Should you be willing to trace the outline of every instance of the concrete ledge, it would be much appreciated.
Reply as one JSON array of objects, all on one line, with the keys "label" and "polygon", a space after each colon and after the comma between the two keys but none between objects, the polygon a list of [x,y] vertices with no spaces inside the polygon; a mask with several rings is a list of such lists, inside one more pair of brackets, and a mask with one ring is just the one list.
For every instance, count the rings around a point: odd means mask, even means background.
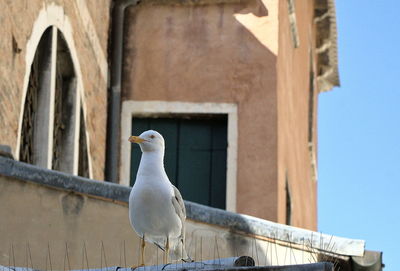
[{"label": "concrete ledge", "polygon": [[[344,238],[315,232],[272,222],[250,216],[234,213],[219,209],[214,208],[191,202],[185,201],[188,219],[200,222],[227,228],[232,231],[254,236],[263,239],[268,239],[280,242],[289,246],[296,246],[305,248],[305,245],[313,250],[327,253],[335,255],[354,256],[364,256],[365,241]],[[0,175],[6,176],[12,178],[22,181],[26,181],[53,188],[71,191],[96,197],[104,198],[105,200],[121,202],[127,204],[131,188],[113,183],[92,180],[56,171],[41,168],[0,156]],[[333,243],[335,246],[335,251],[331,251]]]},{"label": "concrete ledge", "polygon": [[112,183],[96,181],[81,177],[42,168],[32,165],[9,159],[4,157],[0,157],[0,175],[6,176],[23,181],[27,181],[55,188],[59,188],[64,190],[68,190],[76,192],[123,202],[128,202],[130,190],[130,187],[127,187]]}]

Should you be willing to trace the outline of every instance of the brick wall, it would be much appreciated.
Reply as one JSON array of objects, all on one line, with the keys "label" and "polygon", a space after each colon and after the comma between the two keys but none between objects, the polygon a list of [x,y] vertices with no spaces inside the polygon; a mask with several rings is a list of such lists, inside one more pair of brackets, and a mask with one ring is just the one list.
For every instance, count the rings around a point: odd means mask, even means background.
[{"label": "brick wall", "polygon": [[72,42],[75,48],[69,48],[77,57],[83,85],[86,127],[89,138],[89,150],[93,173],[93,178],[103,180],[104,174],[107,97],[107,47],[111,0],[91,1],[68,1],[16,0],[3,3],[0,12],[0,23],[2,27],[2,37],[0,41],[0,99],[0,144],[10,145],[15,155],[18,142],[18,130],[20,115],[22,111],[25,79],[30,68],[28,48],[29,41],[33,39],[33,35],[38,35],[34,31],[34,27],[43,22],[38,22],[38,17],[41,12],[45,12],[55,6],[62,10],[55,19],[62,27],[66,21],[70,21]]}]

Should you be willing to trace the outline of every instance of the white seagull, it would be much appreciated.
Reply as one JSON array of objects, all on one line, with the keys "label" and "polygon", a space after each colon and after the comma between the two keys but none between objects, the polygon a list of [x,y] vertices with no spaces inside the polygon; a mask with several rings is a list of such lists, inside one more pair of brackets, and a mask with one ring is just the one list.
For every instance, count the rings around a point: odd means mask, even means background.
[{"label": "white seagull", "polygon": [[165,143],[161,134],[153,130],[143,132],[140,136],[132,136],[128,138],[130,142],[139,144],[142,154],[137,174],[135,183],[131,191],[129,199],[129,214],[130,222],[135,231],[141,237],[141,261],[140,265],[144,266],[144,255],[145,241],[153,243],[161,249],[165,251],[163,259],[165,265],[168,263],[169,252],[179,259],[186,261],[192,261],[185,251],[185,226],[186,212],[184,203],[181,195],[179,191],[169,180],[164,168],[164,157]]}]

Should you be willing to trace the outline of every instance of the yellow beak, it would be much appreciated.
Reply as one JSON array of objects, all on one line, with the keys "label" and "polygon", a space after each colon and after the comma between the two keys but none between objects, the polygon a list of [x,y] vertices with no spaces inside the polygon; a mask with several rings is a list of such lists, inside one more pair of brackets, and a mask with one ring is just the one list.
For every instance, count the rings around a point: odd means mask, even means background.
[{"label": "yellow beak", "polygon": [[129,142],[134,143],[140,143],[146,141],[148,141],[138,136],[130,136],[128,140]]}]

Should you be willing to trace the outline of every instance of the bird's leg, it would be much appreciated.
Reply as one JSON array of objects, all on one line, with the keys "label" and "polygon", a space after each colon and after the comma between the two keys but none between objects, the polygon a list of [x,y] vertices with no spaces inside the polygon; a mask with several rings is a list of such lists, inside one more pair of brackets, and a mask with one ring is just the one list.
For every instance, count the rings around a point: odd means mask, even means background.
[{"label": "bird's leg", "polygon": [[144,260],[145,254],[145,237],[143,233],[143,236],[141,240],[141,261],[139,266],[145,266]]},{"label": "bird's leg", "polygon": [[163,262],[165,263],[163,263],[164,265],[168,264],[169,252],[169,237],[167,237],[164,256]]}]

